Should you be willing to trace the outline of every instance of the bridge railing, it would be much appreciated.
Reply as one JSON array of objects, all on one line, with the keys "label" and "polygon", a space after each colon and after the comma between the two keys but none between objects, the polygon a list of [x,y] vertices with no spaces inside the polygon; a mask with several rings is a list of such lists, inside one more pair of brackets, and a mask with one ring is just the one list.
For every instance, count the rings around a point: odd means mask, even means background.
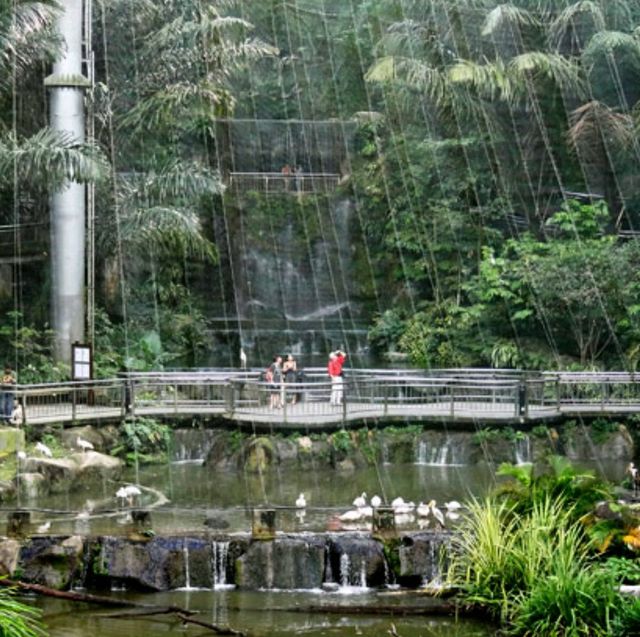
[{"label": "bridge railing", "polygon": [[344,402],[338,408],[330,403],[331,387],[325,368],[309,368],[300,376],[301,382],[275,387],[261,380],[262,370],[227,369],[169,372],[131,373],[117,378],[97,381],[18,385],[15,389],[16,401],[23,405],[24,421],[42,423],[123,418],[129,416],[161,416],[175,414],[221,414],[250,419],[254,417],[270,420],[276,415],[269,410],[273,393],[279,394],[283,420],[302,418],[306,422],[318,417],[319,422],[373,416],[420,416],[420,411],[451,418],[495,415],[501,418],[523,418],[599,412],[640,413],[640,376],[628,373],[570,373],[520,374],[506,370],[487,370],[487,376],[478,370],[347,370],[344,382]]}]

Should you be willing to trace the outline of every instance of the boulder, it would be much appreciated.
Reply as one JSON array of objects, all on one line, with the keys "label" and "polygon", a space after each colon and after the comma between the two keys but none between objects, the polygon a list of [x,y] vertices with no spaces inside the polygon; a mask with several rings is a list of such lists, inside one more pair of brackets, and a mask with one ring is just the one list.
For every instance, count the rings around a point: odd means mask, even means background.
[{"label": "boulder", "polygon": [[236,573],[235,582],[238,587],[248,589],[306,589],[321,588],[325,566],[325,539],[321,536],[309,535],[304,537],[284,536],[272,541],[256,541],[251,543],[247,551],[236,560]]},{"label": "boulder", "polygon": [[62,431],[60,438],[61,444],[69,449],[75,450],[79,449],[77,442],[78,438],[84,439],[93,445],[96,451],[102,451],[108,448],[105,443],[105,438],[99,428],[89,425],[81,427],[73,427]]},{"label": "boulder", "polygon": [[0,576],[11,576],[16,570],[18,565],[21,547],[20,542],[14,539],[3,539],[0,543]]},{"label": "boulder", "polygon": [[572,428],[568,434],[563,438],[563,447],[564,453],[570,460],[604,459],[619,460],[625,463],[633,460],[635,454],[633,440],[625,425],[620,425],[616,430],[606,435],[604,440],[601,439],[602,435],[595,434],[590,428],[584,427]]},{"label": "boulder", "polygon": [[16,476],[14,480],[17,489],[22,496],[28,499],[35,499],[40,495],[48,493],[49,489],[49,485],[44,475],[36,472],[31,472],[27,473],[22,473]]},{"label": "boulder", "polygon": [[28,582],[40,584],[47,587],[61,590],[69,588],[72,584],[82,573],[84,550],[84,539],[78,536],[68,536],[60,537],[52,536],[50,537],[34,537],[22,546],[20,557],[20,563],[22,570],[22,579]]},{"label": "boulder", "polygon": [[29,457],[25,459],[23,466],[25,473],[39,473],[43,475],[48,486],[51,492],[63,492],[68,490],[76,479],[78,474],[78,465],[70,458],[61,459]]},{"label": "boulder", "polygon": [[329,562],[325,579],[337,582],[344,586],[381,586],[385,584],[387,578],[384,553],[382,543],[369,536],[361,535],[334,535],[329,542]]},{"label": "boulder", "polygon": [[15,487],[13,483],[9,481],[0,481],[0,502],[2,502],[13,499],[15,495]]},{"label": "boulder", "polygon": [[398,560],[396,576],[403,584],[418,586],[425,583],[436,583],[441,580],[442,570],[451,535],[445,532],[425,532],[402,537],[398,549]]},{"label": "boulder", "polygon": [[70,459],[76,464],[78,472],[78,479],[84,480],[86,479],[117,480],[121,474],[124,464],[121,459],[94,451],[87,451],[73,454]]}]

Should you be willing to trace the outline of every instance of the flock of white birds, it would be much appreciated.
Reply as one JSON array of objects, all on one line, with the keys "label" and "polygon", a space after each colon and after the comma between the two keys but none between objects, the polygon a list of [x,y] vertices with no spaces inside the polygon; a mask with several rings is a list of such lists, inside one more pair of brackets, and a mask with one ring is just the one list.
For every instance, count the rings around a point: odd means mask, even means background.
[{"label": "flock of white birds", "polygon": [[[418,519],[418,523],[421,528],[428,527],[432,521],[439,529],[445,529],[447,520],[454,521],[460,517],[459,511],[463,506],[457,501],[453,500],[444,504],[444,510],[438,507],[435,500],[431,500],[427,503],[420,502],[416,505],[413,501],[407,502],[401,497],[396,497],[389,505],[393,511],[396,524],[400,525],[411,524]],[[383,505],[382,499],[377,495],[372,496],[369,502],[367,502],[367,494],[364,492],[353,500],[353,508],[337,516],[338,520],[346,525],[356,525],[360,523],[367,523],[373,518],[373,511]],[[304,493],[300,493],[294,504],[300,513],[308,507]]]}]

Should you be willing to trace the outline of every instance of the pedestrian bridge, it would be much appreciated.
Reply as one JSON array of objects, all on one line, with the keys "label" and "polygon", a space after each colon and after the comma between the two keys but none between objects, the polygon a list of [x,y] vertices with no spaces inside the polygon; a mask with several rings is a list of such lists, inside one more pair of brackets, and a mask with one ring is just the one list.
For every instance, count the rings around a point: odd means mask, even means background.
[{"label": "pedestrian bridge", "polygon": [[[440,423],[520,424],[544,422],[564,417],[629,415],[640,414],[640,375],[622,372],[592,373],[539,373],[482,369],[431,370],[381,369],[348,370],[344,383],[344,401],[340,406],[329,403],[331,387],[324,369],[307,369],[296,383],[273,386],[261,381],[261,370],[214,369],[164,372],[132,373],[116,378],[86,382],[72,382],[17,386],[15,394],[22,407],[23,422],[31,425],[115,422],[137,417],[176,418],[186,417],[228,422],[256,429],[321,429],[380,421],[430,421]],[[282,408],[269,408],[270,396],[278,392]]]}]

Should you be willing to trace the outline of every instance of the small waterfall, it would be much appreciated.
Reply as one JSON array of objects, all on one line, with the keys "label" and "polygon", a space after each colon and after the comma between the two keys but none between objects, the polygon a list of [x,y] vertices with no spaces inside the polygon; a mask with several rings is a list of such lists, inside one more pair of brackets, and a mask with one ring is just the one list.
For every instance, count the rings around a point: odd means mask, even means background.
[{"label": "small waterfall", "polygon": [[233,585],[227,583],[227,577],[228,559],[230,542],[226,541],[222,542],[218,541],[212,541],[211,548],[211,562],[212,588],[216,589],[227,588],[232,588]]},{"label": "small waterfall", "polygon": [[360,590],[367,589],[367,564],[364,556],[360,556],[359,560],[353,564],[351,558],[347,553],[342,553],[340,557],[340,586],[343,591]]},{"label": "small waterfall", "polygon": [[444,543],[441,538],[435,537],[429,542],[428,549],[428,562],[426,571],[423,576],[422,587],[433,587],[437,588],[442,586],[442,581],[440,565],[441,551]]},{"label": "small waterfall", "polygon": [[434,444],[429,445],[429,441],[423,439],[419,439],[416,446],[415,460],[415,464],[427,466],[459,466],[465,464],[460,459],[460,455],[457,451],[457,447],[448,436]]},{"label": "small waterfall", "polygon": [[350,582],[349,581],[350,569],[351,567],[349,555],[343,552],[340,557],[340,583],[341,587],[345,588],[349,586]]},{"label": "small waterfall", "polygon": [[389,448],[384,437],[381,444],[381,451],[382,461],[383,465],[387,465],[391,464],[389,454]]},{"label": "small waterfall", "polygon": [[528,435],[517,436],[514,444],[515,460],[516,465],[528,464],[532,462],[532,458],[531,441]]},{"label": "small waterfall", "polygon": [[324,581],[328,583],[334,583],[334,576],[330,556],[330,549],[327,543],[324,550],[325,554],[325,566]]},{"label": "small waterfall", "polygon": [[185,583],[183,589],[186,590],[191,590],[190,579],[189,556],[189,552],[186,538],[183,542],[183,555],[185,575]]}]

